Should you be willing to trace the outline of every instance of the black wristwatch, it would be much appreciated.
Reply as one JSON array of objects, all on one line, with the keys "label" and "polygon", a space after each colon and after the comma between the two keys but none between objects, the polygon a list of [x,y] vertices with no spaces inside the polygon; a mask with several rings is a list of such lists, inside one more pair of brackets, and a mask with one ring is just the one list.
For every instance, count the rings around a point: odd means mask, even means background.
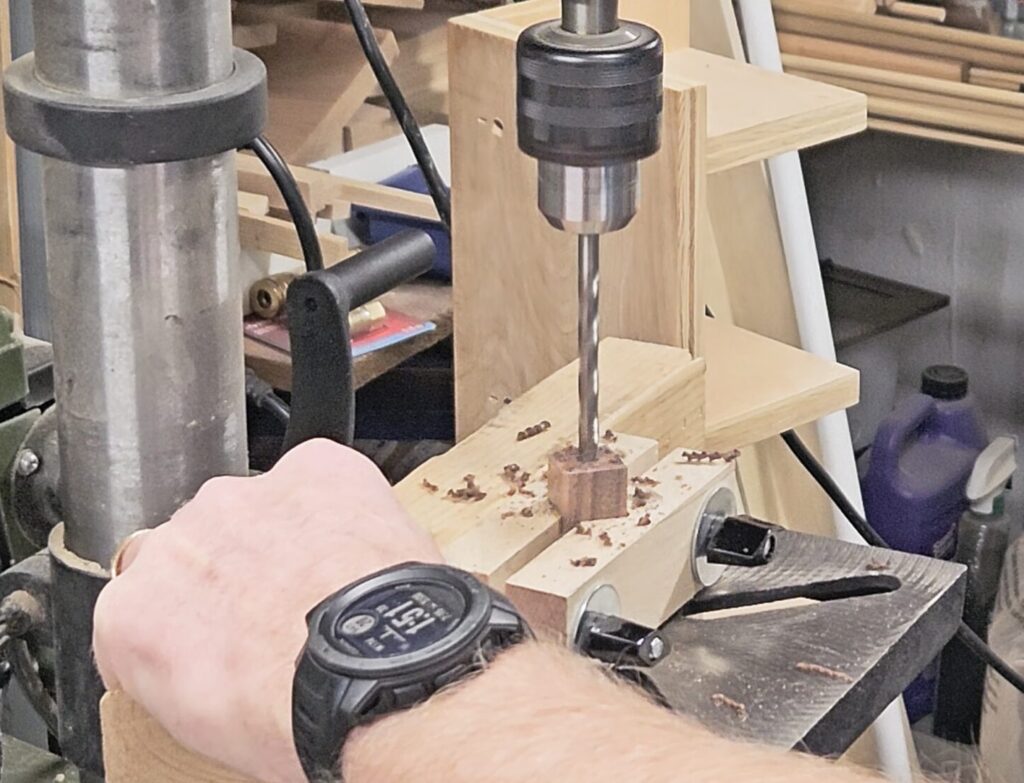
[{"label": "black wristwatch", "polygon": [[446,686],[474,673],[499,653],[533,634],[510,603],[466,572],[446,566],[409,563],[372,575],[325,599],[307,615],[309,638],[298,660],[293,683],[292,713],[294,742],[305,773],[311,781],[340,780],[338,766],[344,740],[351,730],[382,716],[411,707]]}]

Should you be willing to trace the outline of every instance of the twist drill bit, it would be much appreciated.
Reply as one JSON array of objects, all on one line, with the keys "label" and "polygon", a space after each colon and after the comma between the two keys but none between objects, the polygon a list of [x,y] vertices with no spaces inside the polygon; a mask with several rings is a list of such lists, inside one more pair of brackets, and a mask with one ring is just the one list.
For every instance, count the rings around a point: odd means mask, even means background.
[{"label": "twist drill bit", "polygon": [[579,347],[579,452],[581,461],[591,461],[597,458],[599,432],[599,415],[598,411],[599,385],[598,353],[599,343],[599,236],[595,234],[585,234],[578,237],[579,313],[578,333]]}]

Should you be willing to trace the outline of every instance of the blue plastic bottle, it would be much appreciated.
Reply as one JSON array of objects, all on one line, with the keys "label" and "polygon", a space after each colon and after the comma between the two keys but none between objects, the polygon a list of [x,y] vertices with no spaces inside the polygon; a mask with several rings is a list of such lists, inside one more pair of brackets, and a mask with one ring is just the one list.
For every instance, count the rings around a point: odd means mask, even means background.
[{"label": "blue plastic bottle", "polygon": [[[989,441],[972,397],[968,393],[968,374],[960,368],[951,366],[932,366],[923,373],[920,393],[903,400],[879,426],[870,454],[870,462],[861,484],[867,518],[873,528],[895,549],[951,560],[955,553],[958,520],[968,506],[965,489],[976,459]],[[932,666],[904,692],[909,716],[913,722],[932,711],[937,666]]]}]

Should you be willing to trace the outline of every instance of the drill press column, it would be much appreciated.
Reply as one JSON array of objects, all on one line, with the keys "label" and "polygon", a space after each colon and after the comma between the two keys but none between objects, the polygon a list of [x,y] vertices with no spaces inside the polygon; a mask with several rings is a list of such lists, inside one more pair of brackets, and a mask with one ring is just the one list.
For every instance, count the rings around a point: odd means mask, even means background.
[{"label": "drill press column", "polygon": [[659,34],[647,26],[617,20],[617,0],[562,0],[562,19],[534,25],[523,32],[517,46],[518,88],[518,132],[520,149],[538,160],[538,206],[552,226],[579,236],[579,317],[580,391],[579,460],[590,464],[598,458],[598,412],[599,378],[597,360],[599,333],[599,235],[624,229],[637,210],[638,161],[655,153],[659,149],[662,100],[663,47]]},{"label": "drill press column", "polygon": [[103,688],[91,662],[92,609],[116,548],[129,533],[163,523],[212,476],[247,473],[247,458],[234,150],[254,140],[266,120],[266,72],[256,56],[233,50],[229,0],[34,0],[36,51],[12,64],[4,78],[4,96],[8,132],[17,143],[44,156],[45,221],[55,363],[55,391],[61,462],[60,495],[63,522],[50,537],[59,737],[64,755],[88,772],[102,772],[98,701]]}]

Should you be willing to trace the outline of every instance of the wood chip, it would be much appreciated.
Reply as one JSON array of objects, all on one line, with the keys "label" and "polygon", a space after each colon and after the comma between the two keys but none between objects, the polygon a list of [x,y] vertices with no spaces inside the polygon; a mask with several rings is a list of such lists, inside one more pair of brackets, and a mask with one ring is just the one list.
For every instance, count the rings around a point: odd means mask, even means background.
[{"label": "wood chip", "polygon": [[656,487],[661,483],[657,480],[648,476],[638,476],[631,479],[632,482],[637,485],[649,487]]},{"label": "wood chip", "polygon": [[647,505],[651,498],[651,492],[645,490],[638,486],[634,488],[632,499],[632,508],[635,509],[643,507]]},{"label": "wood chip", "polygon": [[610,547],[614,544],[608,532],[604,531],[598,537],[602,544],[607,547]]},{"label": "wood chip", "polygon": [[607,443],[613,443],[617,442],[618,438],[612,430],[608,429],[603,435],[602,440]]},{"label": "wood chip", "polygon": [[424,478],[421,483],[422,487],[429,492],[433,494],[439,492],[439,487],[428,480]]},{"label": "wood chip", "polygon": [[569,563],[575,567],[594,567],[597,563],[597,557],[584,557],[583,558],[573,559]]},{"label": "wood chip", "polygon": [[745,722],[748,717],[748,713],[746,705],[727,696],[721,693],[715,693],[710,697],[712,703],[717,707],[723,707],[732,710],[741,722]]},{"label": "wood chip", "polygon": [[646,527],[652,525],[652,519],[649,513],[646,513],[638,520],[637,525],[639,527]]},{"label": "wood chip", "polygon": [[866,570],[872,572],[882,572],[890,570],[891,567],[889,563],[869,562],[865,567]]},{"label": "wood chip", "polygon": [[478,502],[486,497],[487,493],[482,491],[476,483],[476,477],[472,474],[467,474],[463,479],[466,485],[464,488],[452,489],[448,490],[446,497],[454,502]]},{"label": "wood chip", "polygon": [[834,680],[851,684],[855,682],[854,678],[847,674],[818,664],[803,662],[797,662],[794,668],[800,672],[822,676]]},{"label": "wood chip", "polygon": [[526,518],[531,518],[534,516],[534,512],[531,508],[527,507],[520,510],[520,516]]},{"label": "wood chip", "polygon": [[682,460],[679,464],[711,464],[721,462],[729,463],[735,461],[740,455],[740,451],[735,449],[727,452],[711,451],[685,451],[681,454]]},{"label": "wood chip", "polygon": [[577,535],[581,535],[591,537],[592,535],[592,527],[587,527],[582,524],[577,524],[574,531]]},{"label": "wood chip", "polygon": [[523,441],[541,434],[551,428],[551,422],[544,420],[537,424],[529,427],[517,433],[517,442]]},{"label": "wood chip", "polygon": [[501,513],[501,519],[508,519],[517,515],[517,512],[513,511],[506,511]]}]

